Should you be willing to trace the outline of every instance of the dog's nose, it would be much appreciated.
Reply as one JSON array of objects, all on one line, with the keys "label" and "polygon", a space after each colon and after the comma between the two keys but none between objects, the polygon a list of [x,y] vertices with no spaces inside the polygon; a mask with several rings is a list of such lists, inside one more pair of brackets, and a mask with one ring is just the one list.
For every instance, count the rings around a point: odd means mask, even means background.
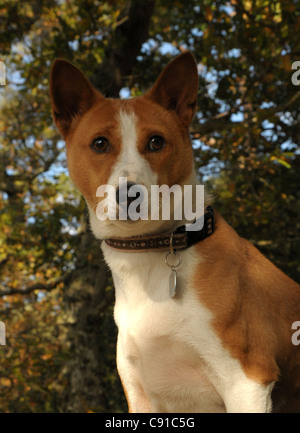
[{"label": "dog's nose", "polygon": [[127,182],[127,183],[117,188],[116,193],[116,199],[117,203],[121,205],[126,203],[126,199],[127,201],[127,207],[129,207],[130,203],[134,201],[137,198],[135,194],[133,197],[128,196],[128,193],[131,187],[138,184],[131,182]]}]

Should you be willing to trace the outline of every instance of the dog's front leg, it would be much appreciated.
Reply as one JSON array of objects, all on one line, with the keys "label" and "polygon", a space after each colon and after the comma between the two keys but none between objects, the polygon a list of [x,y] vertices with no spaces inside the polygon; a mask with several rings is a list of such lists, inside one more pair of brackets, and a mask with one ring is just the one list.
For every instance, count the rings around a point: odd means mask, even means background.
[{"label": "dog's front leg", "polygon": [[118,371],[124,391],[128,405],[128,409],[130,413],[147,413],[151,412],[150,402],[144,390],[138,374],[137,370],[134,365],[134,362],[130,362],[125,355],[120,341],[120,337],[119,335],[117,346],[117,365]]},{"label": "dog's front leg", "polygon": [[231,386],[229,386],[225,393],[224,400],[227,413],[270,413],[272,409],[271,392],[275,382],[272,382],[267,385],[263,385],[252,380],[245,378],[242,380],[238,381]]}]

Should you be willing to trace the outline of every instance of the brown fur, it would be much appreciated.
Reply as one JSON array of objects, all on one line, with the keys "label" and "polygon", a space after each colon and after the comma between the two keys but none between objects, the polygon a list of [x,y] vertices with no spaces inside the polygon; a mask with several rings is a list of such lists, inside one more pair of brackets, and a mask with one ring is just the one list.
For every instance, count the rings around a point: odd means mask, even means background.
[{"label": "brown fur", "polygon": [[273,392],[274,397],[273,410],[287,411],[300,410],[300,347],[292,345],[292,323],[300,318],[300,286],[284,274],[260,253],[254,246],[244,239],[240,238],[218,213],[216,219],[216,230],[214,235],[200,243],[196,247],[203,260],[194,279],[194,286],[201,300],[214,314],[213,325],[225,348],[229,350],[232,356],[240,361],[246,374],[256,381],[266,385],[273,381],[278,381]]}]

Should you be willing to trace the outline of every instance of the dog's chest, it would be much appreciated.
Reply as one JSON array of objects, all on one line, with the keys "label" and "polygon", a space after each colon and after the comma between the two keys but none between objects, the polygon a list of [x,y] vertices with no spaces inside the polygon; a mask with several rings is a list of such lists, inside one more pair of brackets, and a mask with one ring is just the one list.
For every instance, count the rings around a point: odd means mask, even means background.
[{"label": "dog's chest", "polygon": [[210,366],[202,356],[202,352],[207,353],[207,328],[211,327],[209,316],[197,299],[190,286],[190,281],[197,259],[192,255],[182,254],[182,265],[177,274],[178,286],[176,296],[172,299],[169,294],[169,282],[170,270],[164,262],[165,254],[159,253],[121,253],[109,250],[104,256],[112,269],[116,291],[115,318],[119,330],[118,343],[118,368],[125,388],[130,388],[131,384],[141,386],[151,403],[151,410],[160,412],[169,411],[197,411],[199,402],[201,402],[201,410],[209,411],[222,410],[222,400],[211,383],[210,377],[212,373]]}]

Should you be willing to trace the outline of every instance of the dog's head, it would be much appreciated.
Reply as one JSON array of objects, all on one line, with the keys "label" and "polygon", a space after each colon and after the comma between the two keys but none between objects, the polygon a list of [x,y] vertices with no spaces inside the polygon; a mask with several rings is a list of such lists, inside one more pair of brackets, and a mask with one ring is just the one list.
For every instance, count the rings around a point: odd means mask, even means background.
[{"label": "dog's head", "polygon": [[[157,232],[175,226],[171,212],[170,221],[155,220],[151,219],[151,185],[181,185],[194,183],[193,155],[188,129],[195,112],[198,82],[197,67],[192,55],[188,51],[176,58],[166,66],[154,85],[145,95],[131,99],[125,100],[106,98],[94,89],[82,72],[67,61],[60,59],[54,61],[51,72],[50,91],[54,120],[66,142],[68,166],[71,178],[86,200],[89,210],[92,229],[97,238],[113,236],[126,236]],[[136,221],[128,215],[130,206],[141,217]],[[134,204],[133,197],[138,201]]]}]

